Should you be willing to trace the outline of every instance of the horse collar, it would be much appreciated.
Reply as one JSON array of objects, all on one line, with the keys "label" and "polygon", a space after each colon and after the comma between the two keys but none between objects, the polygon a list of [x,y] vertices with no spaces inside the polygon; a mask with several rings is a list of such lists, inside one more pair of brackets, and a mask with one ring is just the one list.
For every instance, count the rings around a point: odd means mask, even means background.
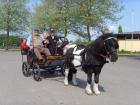
[{"label": "horse collar", "polygon": [[105,41],[106,41],[110,39],[115,39],[116,40],[118,39],[114,37],[110,37],[104,40]]}]

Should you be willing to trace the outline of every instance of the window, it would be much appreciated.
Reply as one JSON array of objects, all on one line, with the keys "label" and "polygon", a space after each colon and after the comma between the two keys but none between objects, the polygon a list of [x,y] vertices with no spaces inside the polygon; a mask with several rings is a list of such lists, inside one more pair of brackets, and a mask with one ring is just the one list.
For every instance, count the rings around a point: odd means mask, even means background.
[{"label": "window", "polygon": [[127,35],[126,38],[127,39],[132,39],[132,36],[131,35]]},{"label": "window", "polygon": [[133,38],[134,39],[138,40],[139,38],[139,36],[138,35],[134,35]]}]

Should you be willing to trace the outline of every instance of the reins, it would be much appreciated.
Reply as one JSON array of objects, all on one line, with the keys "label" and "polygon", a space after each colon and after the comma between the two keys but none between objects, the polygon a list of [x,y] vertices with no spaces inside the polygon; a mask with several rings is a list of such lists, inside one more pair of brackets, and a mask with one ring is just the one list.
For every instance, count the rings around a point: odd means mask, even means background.
[{"label": "reins", "polygon": [[[104,47],[107,54],[107,56],[102,54],[98,54],[102,57],[105,58],[110,58],[108,57],[109,55],[110,54],[105,45],[107,44],[105,42],[108,40],[112,39],[117,40],[117,38],[111,37],[110,37],[104,40]],[[113,45],[115,44],[113,43],[112,41]]]}]

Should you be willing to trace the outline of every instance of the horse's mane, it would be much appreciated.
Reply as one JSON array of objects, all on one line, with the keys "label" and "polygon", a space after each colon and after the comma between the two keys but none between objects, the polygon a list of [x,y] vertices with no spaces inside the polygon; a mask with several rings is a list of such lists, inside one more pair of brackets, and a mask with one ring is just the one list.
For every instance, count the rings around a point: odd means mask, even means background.
[{"label": "horse's mane", "polygon": [[103,34],[98,37],[93,43],[97,41],[102,41],[110,37],[114,37],[114,38],[116,37],[112,34],[114,33],[105,33],[107,34]]},{"label": "horse's mane", "polygon": [[115,39],[115,36],[111,33],[108,33],[101,35],[95,40],[89,44],[86,48],[86,50],[87,50],[91,53],[93,54],[103,52],[101,53],[105,53],[103,47],[104,49],[103,45],[104,47],[104,40],[110,37],[114,37]]},{"label": "horse's mane", "polygon": [[113,33],[105,33],[107,34],[103,34],[97,38],[97,39],[101,37],[105,39],[109,37],[115,37]]},{"label": "horse's mane", "polygon": [[96,43],[99,44],[95,46],[97,46],[106,39],[110,37],[114,37],[114,38],[116,37],[112,34],[114,33],[108,33],[100,35],[97,39],[90,43],[89,46],[92,46],[96,44]]},{"label": "horse's mane", "polygon": [[102,56],[101,58],[100,54],[106,55],[106,52],[104,48],[104,40],[110,37],[114,37],[113,34],[109,33],[110,34],[104,34],[100,36],[90,44],[87,46],[86,45],[85,52],[86,53],[88,54],[87,58],[85,62],[85,64],[90,64],[101,65],[105,63],[106,61]]}]

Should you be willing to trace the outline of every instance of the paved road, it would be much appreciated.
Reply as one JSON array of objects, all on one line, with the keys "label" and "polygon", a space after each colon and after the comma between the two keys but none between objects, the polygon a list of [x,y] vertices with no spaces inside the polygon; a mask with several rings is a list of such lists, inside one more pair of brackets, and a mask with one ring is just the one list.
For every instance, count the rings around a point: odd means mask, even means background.
[{"label": "paved road", "polygon": [[140,72],[140,58],[137,57],[133,58],[120,58],[118,62],[114,64],[112,63],[105,65],[105,66],[102,71],[100,78],[100,89],[103,93],[99,96],[94,96],[96,95],[89,96],[84,93],[84,89],[86,84],[85,79],[86,81],[86,76],[83,72],[79,72],[78,75],[78,81],[79,85],[78,87],[72,86],[65,87],[63,84],[63,77],[54,77],[54,76],[44,79],[40,82],[38,82],[34,81],[32,77],[25,77],[22,75],[21,68],[21,57],[19,52],[0,52],[0,105],[140,105]]}]

